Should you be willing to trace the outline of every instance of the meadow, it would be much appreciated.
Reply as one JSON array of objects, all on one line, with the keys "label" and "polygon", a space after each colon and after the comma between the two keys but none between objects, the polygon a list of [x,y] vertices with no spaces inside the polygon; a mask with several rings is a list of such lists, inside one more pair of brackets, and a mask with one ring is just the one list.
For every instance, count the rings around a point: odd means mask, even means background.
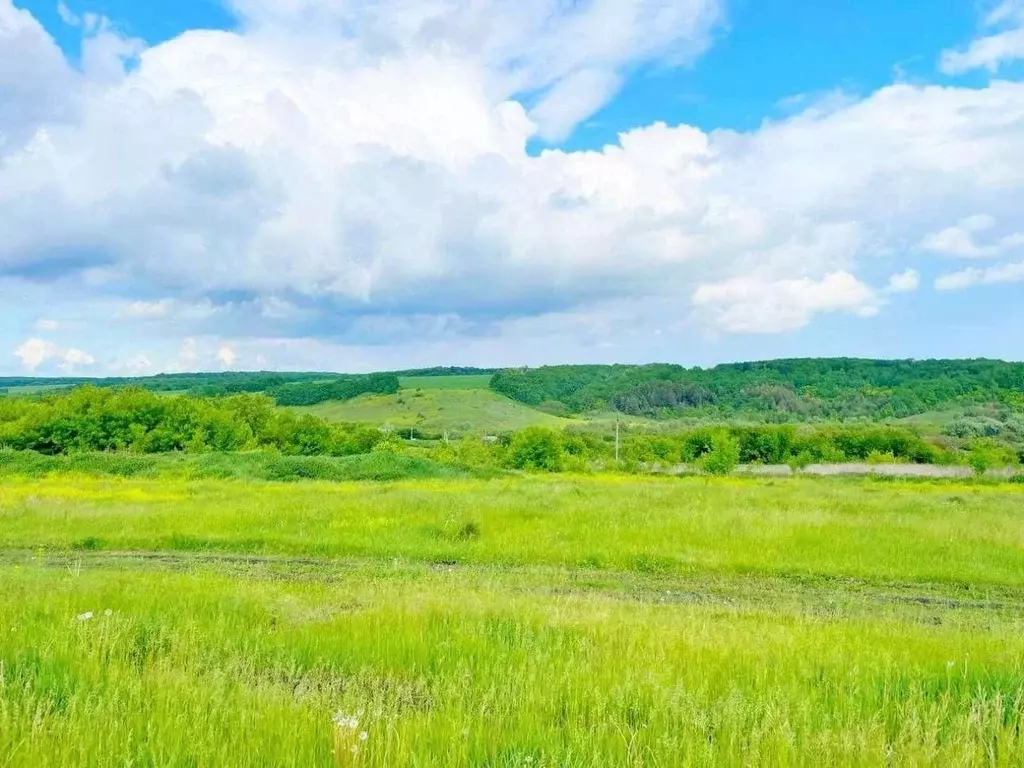
[{"label": "meadow", "polygon": [[489,374],[465,374],[461,375],[431,376],[400,376],[399,381],[401,389],[414,390],[463,390],[488,389],[491,377]]},{"label": "meadow", "polygon": [[179,467],[137,477],[23,467],[4,472],[0,493],[0,766],[332,766],[1019,765],[1024,758],[1024,538],[1020,521],[1024,487],[988,482],[885,481],[861,479],[574,476],[424,477],[386,482],[283,482],[202,478]]},{"label": "meadow", "polygon": [[[478,377],[425,377],[421,379],[406,380],[411,386],[391,395],[363,395],[348,401],[334,401],[295,410],[300,413],[308,413],[334,422],[384,425],[400,431],[412,428],[439,435],[444,432],[478,434],[514,431],[533,426],[541,426],[559,429],[580,421],[556,417],[514,401],[483,387],[476,386]],[[457,385],[443,385],[447,378],[460,379]]]}]

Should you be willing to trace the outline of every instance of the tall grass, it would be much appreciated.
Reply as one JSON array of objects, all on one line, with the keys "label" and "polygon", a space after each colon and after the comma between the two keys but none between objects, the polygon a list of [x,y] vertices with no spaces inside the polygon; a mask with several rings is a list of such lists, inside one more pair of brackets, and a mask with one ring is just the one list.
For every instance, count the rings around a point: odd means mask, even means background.
[{"label": "tall grass", "polygon": [[425,458],[378,452],[345,457],[311,456],[287,456],[264,452],[243,453],[171,454],[86,453],[54,456],[48,456],[29,451],[0,451],[0,477],[40,477],[70,475],[94,477],[224,479],[291,481],[299,480],[346,481],[390,481],[402,479],[453,478],[470,476],[471,471],[440,464]]},{"label": "tall grass", "polygon": [[1019,518],[1024,489],[1003,485],[815,480],[580,478],[419,479],[380,484],[57,475],[21,473],[0,482],[0,763],[15,766],[555,766],[1015,766],[1024,762],[1024,547]]},{"label": "tall grass", "polygon": [[[163,571],[59,570],[29,566],[2,569],[0,656],[0,753],[16,766],[227,765],[509,766],[848,765],[1019,765],[1022,752],[1024,649],[1020,620],[997,615],[973,624],[947,608],[935,608],[929,622],[883,609],[871,617],[805,612],[753,605],[643,602],[592,592],[548,594],[511,575],[411,571],[330,573],[313,580],[227,576],[206,568],[187,575]],[[342,733],[342,752],[331,716],[340,711],[358,718],[365,742]]]},{"label": "tall grass", "polygon": [[[0,548],[72,549],[89,539],[91,547],[112,550],[187,550],[335,558],[360,557],[503,566],[536,565],[670,574],[745,573],[946,583],[978,586],[1024,584],[1020,513],[1024,499],[1024,486],[912,482],[906,484],[800,478],[785,480],[609,477],[399,481],[393,484],[281,483],[226,483],[222,481],[64,478],[10,479],[0,486]],[[477,532],[470,537],[459,533],[469,525]]]}]

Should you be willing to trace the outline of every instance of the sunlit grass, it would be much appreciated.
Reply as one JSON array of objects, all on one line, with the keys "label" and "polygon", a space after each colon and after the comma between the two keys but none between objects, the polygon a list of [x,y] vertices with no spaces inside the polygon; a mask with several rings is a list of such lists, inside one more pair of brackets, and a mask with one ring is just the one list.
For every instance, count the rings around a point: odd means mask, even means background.
[{"label": "sunlit grass", "polygon": [[1024,758],[1024,540],[1020,486],[817,480],[583,478],[407,481],[389,484],[301,484],[51,477],[3,480],[0,501],[0,766],[334,766],[1019,765]]},{"label": "sunlit grass", "polygon": [[[88,539],[95,550],[187,550],[344,558],[408,558],[433,562],[509,565],[548,565],[671,573],[716,572],[820,575],[880,579],[1014,585],[1024,583],[1024,527],[1020,523],[1024,487],[990,486],[797,479],[773,482],[755,480],[643,479],[624,477],[417,481],[388,484],[250,484],[210,481],[70,480],[60,478],[15,480],[0,486],[0,547],[8,549],[75,549]],[[474,535],[460,534],[469,525]]]},{"label": "sunlit grass", "polygon": [[456,433],[478,434],[519,430],[531,426],[544,426],[561,428],[574,422],[553,416],[514,401],[484,388],[438,388],[403,389],[397,395],[366,395],[344,402],[331,402],[297,410],[338,422],[369,423],[375,426],[388,425],[397,429],[414,428],[439,434],[446,430]]},{"label": "sunlit grass", "polygon": [[465,375],[429,376],[407,377],[399,377],[400,385],[403,390],[488,390],[492,376],[488,374],[468,374]]}]

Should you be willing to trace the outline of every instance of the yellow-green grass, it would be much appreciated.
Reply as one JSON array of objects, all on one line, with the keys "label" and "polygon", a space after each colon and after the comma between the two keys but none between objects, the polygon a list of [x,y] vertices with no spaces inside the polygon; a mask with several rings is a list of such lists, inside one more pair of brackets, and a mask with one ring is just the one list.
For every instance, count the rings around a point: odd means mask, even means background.
[{"label": "yellow-green grass", "polygon": [[938,434],[949,424],[964,415],[966,409],[962,407],[954,407],[942,410],[930,411],[912,416],[893,420],[896,425],[915,427],[928,434]]},{"label": "yellow-green grass", "polygon": [[443,390],[461,390],[488,389],[492,376],[488,374],[474,374],[472,375],[424,376],[414,377],[400,377],[399,381],[402,389]]},{"label": "yellow-green grass", "polygon": [[[836,605],[824,595],[801,602],[655,598],[656,592],[626,596],[588,588],[543,589],[530,574],[435,571],[399,566],[375,569],[239,570],[196,564],[183,573],[166,563],[133,568],[71,564],[0,566],[6,590],[0,596],[4,673],[0,697],[0,751],[11,766],[273,766],[364,765],[370,766],[1019,765],[1024,641],[1013,613],[948,607]],[[358,716],[356,729],[335,729],[331,715],[338,711]]]},{"label": "yellow-green grass", "polygon": [[[3,480],[0,501],[0,766],[400,766],[1021,765],[1024,754],[1024,538],[1020,521],[1024,489],[1012,486],[801,479],[528,478],[335,484],[57,478]],[[355,729],[332,724],[338,710],[361,720]]]},{"label": "yellow-green grass", "polygon": [[414,389],[401,391],[395,395],[364,395],[346,402],[329,402],[306,408],[295,409],[335,421],[387,425],[398,429],[414,427],[424,431],[437,432],[476,433],[512,431],[532,426],[545,426],[561,428],[574,422],[544,413],[485,389]]},{"label": "yellow-green grass", "polygon": [[407,558],[421,561],[502,566],[537,565],[681,574],[720,573],[857,578],[983,586],[1024,584],[1024,487],[1007,485],[905,484],[801,478],[770,481],[755,479],[641,478],[611,477],[401,481],[394,483],[248,483],[228,481],[146,480],[80,478],[6,479],[0,487],[0,549],[168,550],[342,558]]}]

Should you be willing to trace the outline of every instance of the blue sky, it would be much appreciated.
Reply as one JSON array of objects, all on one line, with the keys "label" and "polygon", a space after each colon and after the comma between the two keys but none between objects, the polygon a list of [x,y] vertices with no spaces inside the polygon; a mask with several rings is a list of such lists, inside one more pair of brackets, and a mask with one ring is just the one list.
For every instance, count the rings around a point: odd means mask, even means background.
[{"label": "blue sky", "polygon": [[1024,358],[1024,122],[1024,2],[661,0],[488,2],[407,0],[193,0],[137,2],[126,0],[0,0],[0,293],[6,308],[0,335],[0,375],[141,373],[199,368],[306,368],[352,370],[430,365],[669,361],[703,365],[729,360],[812,355]]},{"label": "blue sky", "polygon": [[[736,0],[725,8],[726,20],[715,33],[715,43],[696,66],[679,68],[659,66],[640,68],[613,101],[580,127],[564,145],[573,148],[589,148],[615,141],[618,131],[657,121],[695,124],[706,130],[725,128],[750,131],[764,120],[782,116],[800,104],[787,105],[788,98],[823,95],[838,89],[864,95],[893,81],[895,77],[938,81],[935,64],[936,53],[970,38],[978,25],[978,7],[972,2],[935,3],[928,0],[874,0],[810,3],[805,0]],[[72,4],[76,14],[95,13],[112,20],[125,33],[155,46],[192,29],[238,29],[239,19],[222,0],[85,0]],[[25,0],[17,4],[35,14],[71,58],[79,56],[81,37],[76,29],[63,22],[56,3],[49,0]]]}]

